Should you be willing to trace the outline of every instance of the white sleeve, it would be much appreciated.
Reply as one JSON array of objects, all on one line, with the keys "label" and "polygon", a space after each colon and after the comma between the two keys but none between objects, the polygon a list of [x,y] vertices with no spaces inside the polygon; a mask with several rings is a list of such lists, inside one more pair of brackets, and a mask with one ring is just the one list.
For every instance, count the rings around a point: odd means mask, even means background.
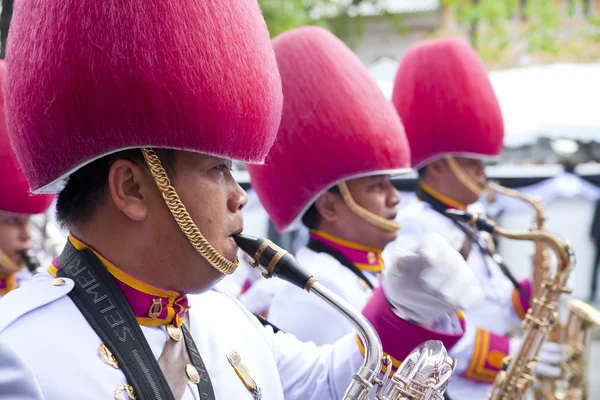
[{"label": "white sleeve", "polygon": [[409,250],[411,251],[416,248],[424,235],[428,232],[428,228],[422,218],[408,217],[404,217],[399,219],[401,227],[395,240],[386,247],[383,254],[384,262],[388,248],[394,247]]},{"label": "white sleeve", "polygon": [[[301,290],[287,283],[275,296],[268,313],[268,320],[283,331],[294,334],[299,339],[306,342],[311,341],[318,345],[331,344],[353,330],[352,326],[342,315],[313,294]],[[332,287],[327,283],[328,288]]]},{"label": "white sleeve", "polygon": [[503,360],[506,356],[510,354],[511,341],[510,337],[496,334],[473,324],[467,324],[467,329],[466,333],[450,351],[450,355],[456,358],[458,364],[453,374],[472,381],[490,384],[494,382],[496,376],[501,369]]},{"label": "white sleeve", "polygon": [[44,398],[36,378],[33,372],[26,363],[7,343],[0,340],[0,399],[5,400],[12,400],[16,399],[23,400],[43,400]]},{"label": "white sleeve", "polygon": [[471,323],[470,324],[467,318],[466,330],[464,335],[450,351],[448,354],[456,359],[456,367],[454,371],[455,376],[462,375],[465,373],[469,366],[473,357],[475,341],[478,328],[475,324]]},{"label": "white sleeve", "polygon": [[357,372],[362,364],[363,358],[357,345],[355,332],[348,334],[334,344],[319,347],[312,343],[302,343],[292,335],[280,333],[274,335],[271,330],[267,335],[278,368],[285,400],[338,400],[342,397],[350,383],[353,374]]}]

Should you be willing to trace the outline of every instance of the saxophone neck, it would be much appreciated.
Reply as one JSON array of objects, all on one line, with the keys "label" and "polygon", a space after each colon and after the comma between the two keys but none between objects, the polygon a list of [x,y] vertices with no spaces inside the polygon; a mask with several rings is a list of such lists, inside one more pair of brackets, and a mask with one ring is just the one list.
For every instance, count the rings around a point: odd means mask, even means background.
[{"label": "saxophone neck", "polygon": [[477,214],[473,214],[465,211],[449,209],[445,213],[451,218],[469,225],[475,229],[488,232],[496,236],[517,240],[531,241],[548,246],[556,255],[559,263],[558,270],[561,272],[570,269],[574,262],[574,254],[570,244],[558,236],[545,230],[540,230],[536,229],[523,232],[517,232],[508,230],[500,227],[492,221]]},{"label": "saxophone neck", "polygon": [[344,300],[319,283],[306,268],[301,265],[291,254],[265,239],[242,234],[238,234],[233,237],[239,248],[251,257],[253,261],[251,265],[262,269],[264,278],[278,277],[317,296],[327,303],[340,313],[352,324],[363,343],[365,350],[363,365],[354,376],[351,384],[344,396],[343,400],[363,400],[377,381],[384,360],[382,344],[376,331],[364,316],[354,309]]},{"label": "saxophone neck", "polygon": [[313,293],[329,304],[342,314],[351,322],[362,341],[365,349],[365,361],[363,365],[366,369],[371,371],[377,376],[381,370],[383,357],[384,357],[382,345],[378,334],[372,325],[365,317],[350,306],[346,301],[342,299],[322,285],[316,280],[312,285],[309,291]]},{"label": "saxophone neck", "polygon": [[496,182],[491,181],[487,183],[487,188],[492,191],[506,195],[506,196],[518,199],[527,203],[533,207],[535,211],[536,215],[536,227],[541,230],[544,226],[545,219],[544,212],[544,207],[543,203],[539,197],[531,195],[527,195],[521,192],[517,191],[513,189],[507,188],[500,185]]},{"label": "saxophone neck", "polygon": [[540,230],[536,229],[524,232],[516,232],[507,230],[496,226],[493,233],[498,236],[516,240],[532,241],[546,246],[553,251],[557,258],[558,262],[558,272],[569,270],[574,263],[574,253],[570,244],[558,236],[545,230]]}]

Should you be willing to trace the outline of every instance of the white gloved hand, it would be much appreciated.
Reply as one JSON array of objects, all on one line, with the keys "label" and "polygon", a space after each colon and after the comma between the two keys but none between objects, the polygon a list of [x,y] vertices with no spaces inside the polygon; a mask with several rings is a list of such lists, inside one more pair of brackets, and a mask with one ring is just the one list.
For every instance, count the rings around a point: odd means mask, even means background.
[{"label": "white gloved hand", "polygon": [[[549,342],[544,342],[538,354],[538,363],[536,367],[535,374],[537,377],[550,378],[560,378],[562,373],[561,363],[565,361],[565,353],[562,345],[557,343]],[[518,338],[512,338],[510,341],[510,354],[515,357],[523,342]]]},{"label": "white gloved hand", "polygon": [[384,271],[383,290],[396,315],[403,319],[423,324],[436,321],[443,316],[454,312],[458,309],[465,310],[481,302],[484,298],[484,294],[473,272],[459,253],[447,243],[443,237],[435,233],[429,233],[418,245],[414,252],[396,248],[391,249],[387,260],[388,268]]}]

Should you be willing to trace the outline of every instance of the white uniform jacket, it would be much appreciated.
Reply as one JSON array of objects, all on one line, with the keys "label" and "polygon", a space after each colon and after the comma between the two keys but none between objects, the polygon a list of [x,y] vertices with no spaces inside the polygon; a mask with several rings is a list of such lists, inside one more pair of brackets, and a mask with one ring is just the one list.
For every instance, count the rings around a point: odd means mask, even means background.
[{"label": "white uniform jacket", "polygon": [[[126,383],[124,374],[104,361],[99,351],[101,341],[68,296],[74,284],[69,278],[64,285],[53,286],[54,278],[44,272],[36,276],[22,287],[10,293],[0,301],[0,400],[39,399],[115,399],[115,389]],[[237,351],[261,390],[264,400],[339,400],[350,382],[352,374],[358,370],[363,360],[353,333],[330,346],[317,347],[314,343],[302,343],[290,334],[275,333],[269,328],[265,328],[231,296],[213,290],[203,294],[190,296],[190,329],[211,378],[217,400],[252,400],[253,396],[236,374],[226,357],[233,350]],[[157,360],[168,339],[165,327],[141,327]],[[196,385],[189,383],[184,400],[199,399]]]},{"label": "white uniform jacket", "polygon": [[[280,329],[293,334],[301,340],[306,341],[312,341],[319,345],[333,343],[353,330],[352,325],[341,315],[316,296],[300,289],[288,283],[283,283],[280,287],[273,298],[268,315],[268,320]],[[362,310],[372,295],[372,291],[360,278],[329,254],[315,252],[303,246],[297,253],[296,257],[300,264],[309,270],[318,281],[350,304],[358,311]],[[379,286],[379,279],[375,272],[362,271],[375,288]]]},{"label": "white uniform jacket", "polygon": [[[324,253],[317,253],[305,247],[299,250],[297,256],[298,261],[312,272],[316,279],[333,291],[357,310],[362,310],[363,314],[377,331],[382,342],[384,352],[392,358],[393,365],[396,369],[407,355],[419,344],[427,340],[440,340],[448,348],[452,348],[465,333],[464,320],[458,315],[445,317],[431,330],[401,319],[394,314],[384,294],[376,273],[363,271],[364,276],[373,284],[375,289],[371,290],[363,281],[331,255]],[[319,344],[331,344],[353,331],[351,324],[343,317],[325,304],[316,296],[301,290],[287,283],[276,295],[269,311],[268,320],[279,328],[291,333],[306,341],[310,340]]]},{"label": "white uniform jacket", "polygon": [[[485,299],[480,305],[469,310],[465,314],[467,325],[466,333],[451,351],[451,355],[457,358],[457,367],[447,393],[454,399],[467,400],[486,400],[494,379],[500,368],[504,357],[509,351],[509,338],[507,334],[509,327],[519,324],[524,312],[516,309],[520,304],[510,281],[505,277],[497,264],[489,257],[484,255],[477,246],[473,244],[467,260],[468,265],[473,269],[485,294]],[[390,246],[411,249],[428,233],[433,232],[440,234],[457,250],[461,250],[466,235],[447,217],[434,210],[428,203],[415,199],[400,211],[398,219],[402,226],[397,239]],[[384,253],[384,260],[386,255],[388,247]]]}]

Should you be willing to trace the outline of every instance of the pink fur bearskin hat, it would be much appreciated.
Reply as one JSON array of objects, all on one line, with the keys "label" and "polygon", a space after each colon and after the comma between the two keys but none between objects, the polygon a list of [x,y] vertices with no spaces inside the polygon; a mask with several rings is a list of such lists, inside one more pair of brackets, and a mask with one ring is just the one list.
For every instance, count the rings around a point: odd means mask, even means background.
[{"label": "pink fur bearskin hat", "polygon": [[197,0],[175,1],[149,0],[123,0],[118,3],[94,0],[21,0],[15,3],[7,54],[6,111],[11,140],[32,190],[39,192],[57,192],[70,173],[101,156],[129,148],[152,147],[187,150],[252,163],[262,163],[275,138],[281,115],[282,101],[281,84],[271,43],[257,0]]},{"label": "pink fur bearskin hat", "polygon": [[[34,195],[29,192],[29,186],[25,176],[20,167],[16,156],[11,147],[5,118],[4,107],[4,98],[0,90],[0,199],[0,211],[9,212],[19,214],[36,214],[45,212],[51,204],[55,196],[53,195]],[[0,85],[1,87],[5,68],[4,62],[0,60]]]},{"label": "pink fur bearskin hat", "polygon": [[282,34],[273,41],[283,86],[284,102],[282,121],[276,141],[263,165],[248,165],[252,185],[277,229],[283,231],[294,227],[318,196],[331,187],[345,180],[367,175],[400,173],[410,168],[410,159],[407,141],[402,124],[391,103],[387,101],[366,68],[347,46],[326,30],[316,27],[302,27]]},{"label": "pink fur bearskin hat", "polygon": [[392,100],[403,122],[410,145],[412,166],[418,169],[433,161],[448,155],[463,156],[477,158],[487,158],[499,156],[503,148],[504,125],[500,107],[488,76],[486,68],[476,52],[467,44],[457,39],[447,38],[427,41],[416,45],[409,50],[401,62],[396,76]]}]

